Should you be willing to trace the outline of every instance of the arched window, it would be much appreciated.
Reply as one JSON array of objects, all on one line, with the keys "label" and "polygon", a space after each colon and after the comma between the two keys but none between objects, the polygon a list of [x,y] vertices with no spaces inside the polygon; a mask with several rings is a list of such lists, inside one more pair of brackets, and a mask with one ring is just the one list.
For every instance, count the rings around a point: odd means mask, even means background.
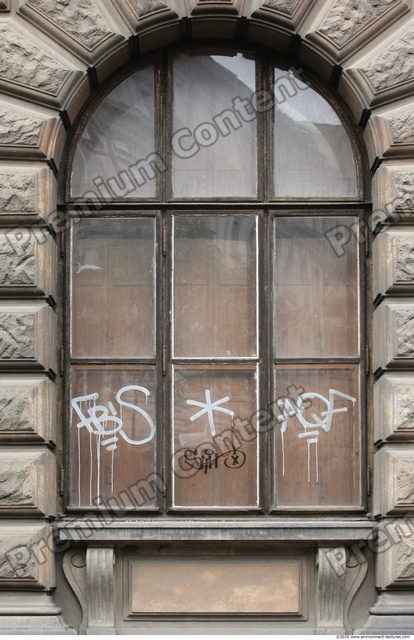
[{"label": "arched window", "polygon": [[339,107],[300,71],[283,68],[262,54],[192,49],[171,51],[117,82],[84,114],[73,156],[67,211],[72,218],[69,322],[70,339],[68,433],[71,481],[67,509],[112,507],[122,510],[275,512],[292,510],[357,510],[363,508],[361,423],[364,404],[361,388],[361,288],[360,225],[363,188],[356,146]]}]

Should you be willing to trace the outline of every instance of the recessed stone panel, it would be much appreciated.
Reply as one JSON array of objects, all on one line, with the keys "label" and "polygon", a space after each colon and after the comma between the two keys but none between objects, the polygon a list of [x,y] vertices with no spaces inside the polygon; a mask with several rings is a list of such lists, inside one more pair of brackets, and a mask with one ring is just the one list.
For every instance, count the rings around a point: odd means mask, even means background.
[{"label": "recessed stone panel", "polygon": [[245,557],[181,557],[171,558],[148,558],[130,559],[127,568],[130,576],[129,607],[130,615],[155,614],[179,614],[183,615],[196,614],[265,614],[299,616],[303,614],[305,574],[305,558]]},{"label": "recessed stone panel", "polygon": [[408,373],[388,373],[382,376],[374,385],[374,434],[375,442],[379,443],[383,441],[401,441],[414,440],[414,374]]},{"label": "recessed stone panel", "polygon": [[51,527],[42,523],[36,524],[21,524],[15,521],[2,521],[0,528],[0,588],[7,589],[31,588],[36,589],[52,589],[55,585],[55,567],[53,549],[53,537]]},{"label": "recessed stone panel", "polygon": [[382,515],[405,514],[410,511],[414,512],[414,444],[401,445],[386,445],[375,454],[374,461],[375,472],[374,477],[374,495],[373,514],[377,516]]},{"label": "recessed stone panel", "polygon": [[373,296],[375,300],[379,296],[396,294],[405,295],[414,294],[414,228],[403,227],[398,229],[396,228],[382,231],[375,239],[373,246]]},{"label": "recessed stone panel", "polygon": [[7,516],[20,515],[40,515],[48,517],[56,515],[56,458],[50,450],[37,448],[25,449],[14,447],[0,449],[0,515]]},{"label": "recessed stone panel", "polygon": [[0,370],[52,370],[56,373],[57,368],[56,339],[56,315],[47,303],[31,303],[18,301],[14,303],[0,303]]},{"label": "recessed stone panel", "polygon": [[373,333],[373,364],[374,372],[381,369],[392,368],[408,369],[414,367],[414,300],[409,298],[404,298],[394,301],[384,300],[374,312]]},{"label": "recessed stone panel", "polygon": [[57,400],[56,385],[46,376],[32,376],[31,375],[0,376],[0,443],[9,442],[32,442],[37,441],[56,442]]}]

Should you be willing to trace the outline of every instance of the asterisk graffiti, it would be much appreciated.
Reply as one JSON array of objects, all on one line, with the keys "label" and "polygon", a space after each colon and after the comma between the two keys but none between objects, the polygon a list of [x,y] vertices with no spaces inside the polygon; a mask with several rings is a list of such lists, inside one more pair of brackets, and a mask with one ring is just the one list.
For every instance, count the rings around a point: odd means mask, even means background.
[{"label": "asterisk graffiti", "polygon": [[212,437],[216,435],[213,412],[217,411],[228,414],[233,418],[234,412],[219,405],[229,401],[230,398],[227,396],[223,398],[212,403],[210,390],[207,389],[205,392],[205,397],[206,401],[205,403],[193,400],[187,400],[186,403],[193,406],[202,407],[202,409],[192,416],[190,418],[191,421],[194,421],[205,414],[207,414]]}]

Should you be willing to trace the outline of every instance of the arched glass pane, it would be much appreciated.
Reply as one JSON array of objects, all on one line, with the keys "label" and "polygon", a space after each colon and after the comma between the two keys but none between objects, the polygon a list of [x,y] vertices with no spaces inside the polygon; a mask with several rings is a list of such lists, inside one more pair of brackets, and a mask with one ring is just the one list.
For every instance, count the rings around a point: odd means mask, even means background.
[{"label": "arched glass pane", "polygon": [[136,73],[123,82],[106,97],[98,107],[89,121],[83,133],[76,153],[73,171],[72,196],[90,198],[103,196],[105,199],[116,200],[132,197],[155,197],[155,179],[157,172],[162,170],[162,160],[155,154],[154,135],[154,65],[149,65]]},{"label": "arched glass pane", "polygon": [[227,197],[254,197],[257,193],[256,170],[256,113],[254,109],[255,77],[255,63],[239,54],[235,56],[199,56],[179,55],[174,62],[173,150],[173,192],[175,197],[192,198]]},{"label": "arched glass pane", "polygon": [[335,111],[325,99],[291,72],[287,73],[279,69],[275,69],[275,131],[274,154],[274,191],[276,197],[314,198],[337,197],[354,197],[358,196],[356,167],[353,151],[347,132]]}]

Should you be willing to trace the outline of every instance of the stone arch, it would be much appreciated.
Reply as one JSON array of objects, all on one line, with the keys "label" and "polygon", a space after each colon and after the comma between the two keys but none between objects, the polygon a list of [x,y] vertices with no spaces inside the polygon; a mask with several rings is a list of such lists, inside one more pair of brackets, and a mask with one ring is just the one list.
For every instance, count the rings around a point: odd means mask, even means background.
[{"label": "stone arch", "polygon": [[[414,491],[412,478],[414,427],[414,296],[414,205],[414,16],[410,0],[328,0],[167,0],[0,0],[0,295],[0,406],[4,407],[0,421],[0,514],[12,519],[17,514],[21,520],[6,520],[0,527],[0,585],[11,591],[0,611],[0,629],[12,630],[25,625],[30,633],[34,628],[62,632],[65,628],[50,594],[55,584],[51,518],[57,515],[56,454],[62,446],[57,428],[56,382],[60,374],[57,358],[56,321],[58,249],[49,229],[57,229],[57,183],[67,136],[80,111],[100,85],[138,56],[180,40],[211,38],[266,45],[308,67],[337,90],[349,106],[365,140],[373,177],[373,230],[383,229],[373,243],[373,297],[375,301],[372,366],[378,377],[374,386],[374,431],[368,438],[379,447],[373,461],[376,469],[372,511],[380,519],[379,532],[395,542],[376,555],[376,585],[381,594],[369,625],[383,633],[410,632],[414,606],[408,603],[413,582],[411,522],[404,514],[414,509]],[[15,591],[19,586],[31,588],[30,597]]]}]

